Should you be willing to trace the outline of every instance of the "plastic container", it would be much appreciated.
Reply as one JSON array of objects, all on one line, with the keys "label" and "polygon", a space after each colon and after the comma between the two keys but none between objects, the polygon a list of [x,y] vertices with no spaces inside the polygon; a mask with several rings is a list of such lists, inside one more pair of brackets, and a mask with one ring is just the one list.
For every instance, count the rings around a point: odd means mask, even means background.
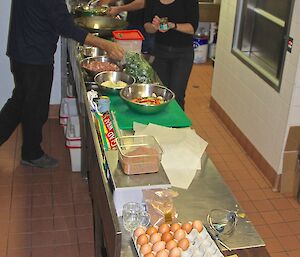
[{"label": "plastic container", "polygon": [[117,30],[112,32],[113,36],[115,40],[125,51],[126,52],[130,51],[133,52],[141,53],[142,43],[144,39],[143,35],[142,34],[139,30]]},{"label": "plastic container", "polygon": [[64,126],[64,131],[66,134],[66,130],[68,119],[69,117],[74,116],[78,116],[78,110],[75,98],[63,98],[61,102],[60,111],[60,120],[59,118],[60,125]]},{"label": "plastic container", "polygon": [[80,172],[81,170],[81,137],[80,132],[79,117],[77,116],[72,116],[68,118],[68,120],[66,128],[66,146],[69,150],[70,152],[72,171],[75,172]]},{"label": "plastic container", "polygon": [[156,140],[153,136],[142,135],[140,136],[126,136],[117,138],[117,145],[119,153],[119,159],[124,173],[128,175],[135,174],[154,173],[159,171],[159,168],[162,154],[162,150],[160,146]]}]

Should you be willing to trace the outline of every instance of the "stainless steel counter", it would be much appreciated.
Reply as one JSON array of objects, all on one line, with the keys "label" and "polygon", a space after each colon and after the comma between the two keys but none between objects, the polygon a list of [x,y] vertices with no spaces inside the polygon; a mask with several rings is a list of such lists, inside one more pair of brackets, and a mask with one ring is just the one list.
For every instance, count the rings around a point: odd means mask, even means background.
[{"label": "stainless steel counter", "polygon": [[[91,140],[87,146],[93,149],[88,156],[97,167],[87,168],[92,175],[89,183],[98,183],[97,187],[100,185],[102,195],[99,200],[96,193],[99,188],[92,187],[92,192],[93,204],[98,204],[99,211],[100,225],[104,235],[101,237],[104,242],[101,246],[105,245],[111,248],[107,251],[108,257],[121,256],[135,256],[136,252],[131,241],[129,233],[124,230],[121,219],[117,218],[116,211],[113,200],[113,192],[112,192],[103,170],[103,158],[93,120],[89,109],[89,105],[85,94],[86,90],[83,80],[82,74],[78,68],[78,61],[77,44],[73,41],[69,40],[68,47],[69,54],[73,68],[77,90],[81,91],[78,94],[85,105],[88,123],[87,124],[90,128]],[[207,214],[210,209],[217,208],[223,208],[231,210],[236,210],[240,208],[237,202],[208,156],[205,155],[202,159],[202,170],[197,171],[196,175],[188,190],[184,190],[177,188],[172,188],[180,194],[175,200],[175,205],[179,215],[179,220],[184,221],[199,219],[205,223]],[[264,246],[264,242],[258,234],[252,224],[247,218],[239,219],[236,230],[232,236],[228,238],[223,238],[223,240],[231,249],[240,249],[254,247]],[[116,158],[115,154],[107,153],[106,156],[108,163],[116,163],[110,158]],[[100,200],[106,202],[108,207],[103,207],[102,203],[99,205]],[[113,172],[120,172],[115,164],[113,168]],[[109,218],[109,230],[106,226],[106,218]],[[141,181],[148,175],[139,175]],[[121,233],[122,241],[120,246],[118,242]],[[114,236],[107,233],[116,233]],[[117,248],[121,248],[119,253]],[[100,255],[99,251],[96,256]]]}]

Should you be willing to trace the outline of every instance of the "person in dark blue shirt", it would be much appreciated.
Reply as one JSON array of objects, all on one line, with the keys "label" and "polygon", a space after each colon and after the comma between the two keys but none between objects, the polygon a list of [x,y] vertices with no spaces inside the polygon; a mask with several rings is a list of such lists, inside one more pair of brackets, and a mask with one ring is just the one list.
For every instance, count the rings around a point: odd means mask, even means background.
[{"label": "person in dark blue shirt", "polygon": [[[194,53],[192,42],[193,42],[193,36],[198,26],[199,14],[198,0],[150,0],[146,1],[145,12],[145,22],[144,26],[147,32],[155,34],[155,42],[153,51],[155,58],[153,64],[153,68],[157,73],[163,84],[173,91],[180,106],[184,109],[184,103],[185,93],[190,73],[193,65]],[[161,24],[163,19],[161,18],[165,18],[165,24]]]},{"label": "person in dark blue shirt", "polygon": [[54,55],[57,47],[57,43],[60,35],[67,38],[71,38],[81,43],[98,47],[106,51],[111,58],[116,59],[122,59],[124,54],[123,50],[118,44],[94,36],[87,31],[75,25],[72,17],[69,13],[66,4],[64,0],[12,0],[9,32],[7,50],[7,54],[10,59],[11,71],[14,77],[15,87],[11,97],[5,104],[0,112],[0,146],[6,141],[21,122],[23,143],[22,141],[21,164],[35,167],[46,168],[54,168],[58,166],[58,161],[44,153],[41,146],[42,138],[42,128],[48,117],[50,96],[53,79]]}]

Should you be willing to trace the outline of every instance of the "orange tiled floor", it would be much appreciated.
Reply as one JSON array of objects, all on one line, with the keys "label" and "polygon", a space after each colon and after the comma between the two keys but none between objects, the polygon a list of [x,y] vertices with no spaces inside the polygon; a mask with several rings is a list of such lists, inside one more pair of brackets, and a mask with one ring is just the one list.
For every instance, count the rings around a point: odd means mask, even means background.
[{"label": "orange tiled floor", "polygon": [[[47,152],[59,159],[61,163],[60,167],[52,171],[47,171],[19,166],[20,156],[20,130],[17,130],[7,143],[0,147],[0,257],[93,257],[93,227],[91,205],[89,197],[87,184],[82,180],[80,174],[71,172],[69,153],[64,147],[64,135],[56,120],[49,120],[45,127],[45,139],[44,146]],[[193,126],[201,137],[208,141],[209,145],[207,151],[227,183],[265,241],[269,252],[272,257],[300,257],[300,206],[294,199],[285,197],[278,193],[272,192],[270,185],[215,114],[209,108],[212,72],[213,70],[210,64],[194,65],[187,93],[186,112],[193,122]]]}]

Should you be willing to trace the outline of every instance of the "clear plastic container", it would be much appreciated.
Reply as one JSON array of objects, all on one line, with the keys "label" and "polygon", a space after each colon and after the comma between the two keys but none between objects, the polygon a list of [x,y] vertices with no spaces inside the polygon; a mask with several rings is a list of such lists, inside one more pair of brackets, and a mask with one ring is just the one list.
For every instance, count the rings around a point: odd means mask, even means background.
[{"label": "clear plastic container", "polygon": [[162,154],[162,150],[160,146],[156,140],[153,136],[142,135],[140,136],[126,136],[117,138],[117,143],[119,154],[119,159],[124,173],[128,175],[135,174],[154,173],[159,171],[159,168]]},{"label": "clear plastic container", "polygon": [[143,35],[142,34],[139,30],[117,30],[112,32],[115,40],[124,50],[126,52],[134,52],[141,53],[142,43],[142,42],[144,39]]}]

